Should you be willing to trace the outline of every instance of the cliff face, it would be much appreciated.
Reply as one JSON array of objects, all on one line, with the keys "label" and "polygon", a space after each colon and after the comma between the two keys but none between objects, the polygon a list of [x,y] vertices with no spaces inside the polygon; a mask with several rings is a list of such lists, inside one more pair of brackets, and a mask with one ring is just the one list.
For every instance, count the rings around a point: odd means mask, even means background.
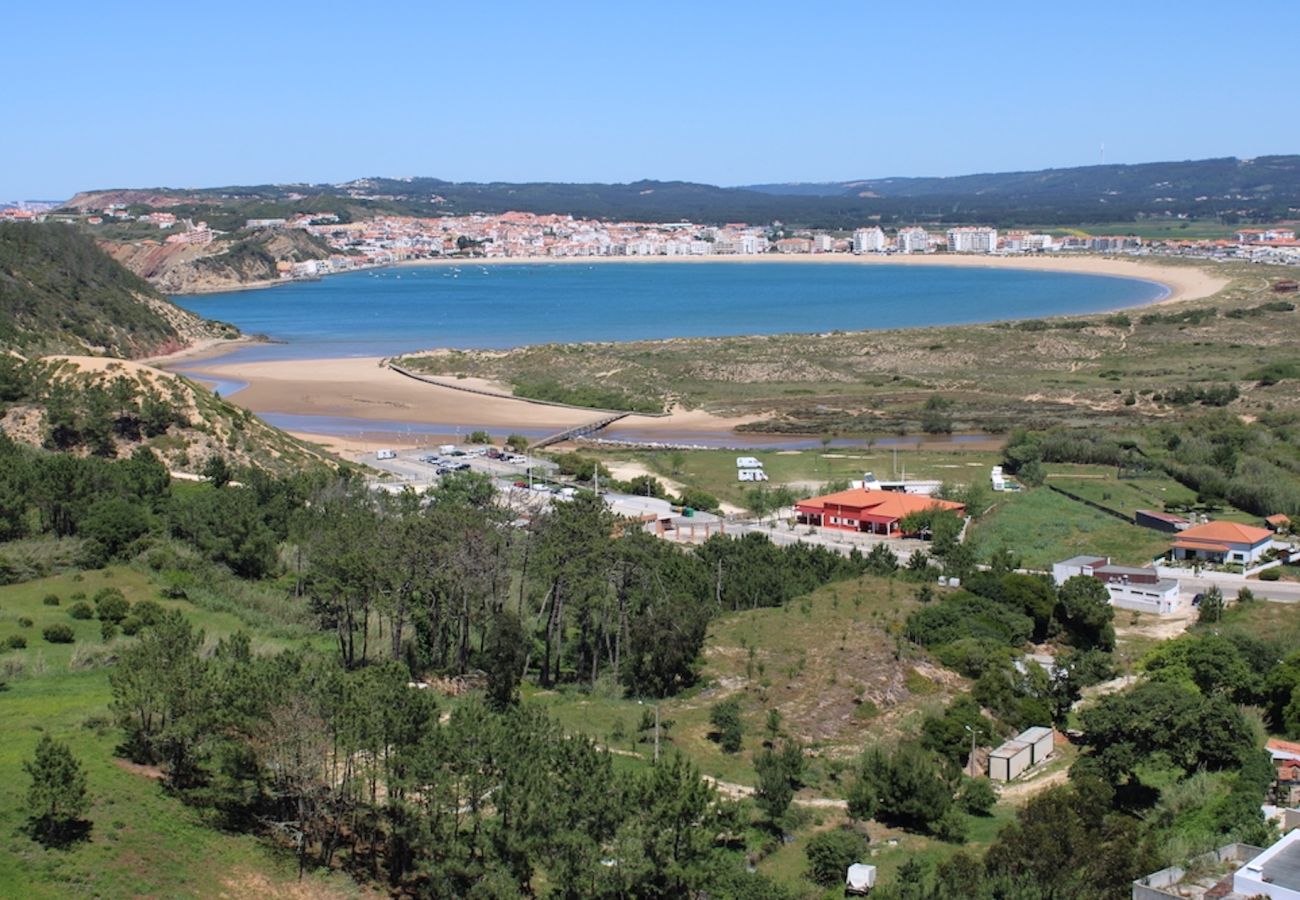
[{"label": "cliff face", "polygon": [[219,240],[206,245],[172,244],[144,241],[126,243],[104,242],[104,249],[134,273],[147,280],[163,293],[186,294],[236,289],[259,284],[272,283],[278,280],[277,263],[327,258],[331,250],[322,242],[300,230],[268,230],[237,241]]}]

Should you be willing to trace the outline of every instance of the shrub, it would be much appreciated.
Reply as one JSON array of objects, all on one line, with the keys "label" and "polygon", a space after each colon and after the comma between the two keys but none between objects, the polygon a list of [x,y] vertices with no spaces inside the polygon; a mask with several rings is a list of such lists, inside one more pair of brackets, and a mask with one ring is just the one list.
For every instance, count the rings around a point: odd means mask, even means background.
[{"label": "shrub", "polygon": [[95,612],[88,603],[82,602],[78,602],[69,608],[69,613],[72,618],[80,620],[87,620],[93,618]]},{"label": "shrub", "polygon": [[124,619],[120,624],[121,630],[124,635],[133,636],[137,634],[144,627],[144,623],[135,615],[131,615]]},{"label": "shrub", "polygon": [[33,620],[28,617],[19,617],[17,620],[17,624],[23,628],[29,628],[33,626]]},{"label": "shrub", "polygon": [[119,588],[109,586],[102,588],[95,592],[91,600],[94,604],[97,607],[107,600],[116,598],[125,599],[125,596]]},{"label": "shrub", "polygon": [[735,753],[741,749],[743,737],[743,729],[740,716],[740,705],[738,699],[730,698],[714,705],[710,711],[710,722],[717,730],[709,736],[717,741],[724,752]]},{"label": "shrub", "polygon": [[806,843],[805,852],[809,865],[808,878],[822,887],[831,887],[843,883],[847,869],[860,858],[865,842],[857,833],[842,828],[816,834]]},{"label": "shrub", "polygon": [[130,604],[122,594],[114,589],[109,590],[115,590],[115,594],[106,596],[96,604],[96,615],[103,622],[116,624],[126,617],[130,611]]},{"label": "shrub", "polygon": [[52,593],[44,596],[42,600],[43,605],[48,606],[60,606],[61,601],[58,595]]},{"label": "shrub", "polygon": [[1258,576],[1260,581],[1275,582],[1279,580],[1281,576],[1281,570],[1278,568],[1271,568],[1260,572]]},{"label": "shrub", "polygon": [[130,604],[121,590],[114,587],[107,587],[96,592],[93,599],[96,609],[96,616],[102,621],[118,623],[130,612]]},{"label": "shrub", "polygon": [[74,642],[75,638],[72,628],[66,624],[58,623],[46,627],[43,631],[43,636],[46,641],[50,643],[61,643],[65,644]]},{"label": "shrub", "polygon": [[963,844],[967,839],[969,823],[966,817],[955,807],[950,807],[933,823],[932,828],[934,835],[941,840],[948,843]]},{"label": "shrub", "polygon": [[104,642],[110,641],[117,636],[118,628],[116,622],[106,619],[101,622],[101,637]]},{"label": "shrub", "polygon": [[997,800],[997,794],[988,778],[967,779],[963,784],[957,798],[959,806],[966,812],[975,815],[985,816],[989,815]]},{"label": "shrub", "polygon": [[158,623],[162,618],[164,611],[160,604],[152,600],[144,600],[135,604],[132,608],[132,617],[137,619],[142,626],[150,627]]},{"label": "shrub", "polygon": [[18,650],[26,648],[27,644],[26,638],[21,635],[13,635],[6,639],[3,645],[5,649]]},{"label": "shrub", "polygon": [[475,430],[468,437],[469,444],[491,444],[492,440],[491,436],[487,431],[481,430]]},{"label": "shrub", "polygon": [[720,505],[717,498],[706,492],[690,486],[683,489],[680,499],[682,506],[704,511],[716,511]]}]

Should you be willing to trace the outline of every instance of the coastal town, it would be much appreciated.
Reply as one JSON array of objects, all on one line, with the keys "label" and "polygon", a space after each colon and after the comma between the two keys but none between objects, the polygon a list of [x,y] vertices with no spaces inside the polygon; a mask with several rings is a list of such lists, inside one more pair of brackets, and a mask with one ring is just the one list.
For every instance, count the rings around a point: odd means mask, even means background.
[{"label": "coastal town", "polygon": [[[503,260],[646,258],[693,259],[724,257],[957,254],[1014,257],[1053,254],[1094,254],[1246,261],[1274,265],[1300,265],[1300,245],[1293,224],[1235,230],[1231,239],[1145,239],[1136,235],[1091,235],[1077,229],[1056,233],[985,226],[924,227],[916,225],[887,230],[876,224],[840,231],[738,223],[713,225],[690,222],[611,222],[564,215],[521,212],[423,217],[381,215],[345,222],[336,214],[305,212],[290,217],[248,218],[238,234],[298,229],[321,240],[332,250],[324,259],[278,260],[278,278],[300,279],[415,260],[442,259]],[[68,211],[41,204],[0,207],[0,221],[67,221],[95,229],[109,223],[139,222],[157,228],[159,244],[204,246],[230,234],[213,229],[206,221],[182,217],[164,210],[134,211],[121,204]]]},{"label": "coastal town", "polygon": [[979,6],[825,3],[805,9],[751,5],[233,3],[209,4],[11,3],[5,8],[8,138],[0,148],[0,899],[179,897],[311,900],[1300,900],[1300,135],[1264,35],[1300,34],[1300,3],[1258,4],[1229,19],[1221,4]]}]

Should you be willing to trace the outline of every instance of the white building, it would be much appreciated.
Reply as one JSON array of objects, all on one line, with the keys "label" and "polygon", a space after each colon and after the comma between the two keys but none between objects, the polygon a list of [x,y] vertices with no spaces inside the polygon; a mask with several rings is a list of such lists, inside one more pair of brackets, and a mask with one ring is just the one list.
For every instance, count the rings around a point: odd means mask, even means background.
[{"label": "white building", "polygon": [[1246,862],[1233,876],[1232,887],[1234,892],[1244,897],[1265,897],[1271,900],[1300,900],[1300,829],[1294,829],[1260,854]]},{"label": "white building", "polygon": [[856,230],[853,235],[853,243],[852,248],[854,253],[883,252],[886,246],[886,239],[883,231],[878,227]]},{"label": "white building", "polygon": [[929,233],[922,227],[911,227],[898,230],[896,237],[896,248],[903,253],[923,253],[929,251]]},{"label": "white building", "polygon": [[1010,231],[1002,238],[1001,245],[1003,250],[1014,253],[1027,252],[1046,252],[1054,249],[1054,243],[1052,238],[1049,234],[1030,233],[1023,231]]},{"label": "white building", "polygon": [[1054,752],[1054,734],[1051,728],[1037,726],[1025,730],[1013,739],[1006,741],[990,753],[988,761],[988,775],[991,780],[1006,782],[1013,780],[1028,769],[1043,764]]},{"label": "white building", "polygon": [[949,252],[974,253],[991,253],[997,250],[998,244],[998,234],[996,229],[988,227],[960,227],[950,229],[946,232]]},{"label": "white building", "polygon": [[812,252],[817,253],[831,252],[833,248],[833,240],[829,235],[821,234],[813,235],[812,242]]},{"label": "white building", "polygon": [[1097,578],[1105,584],[1113,607],[1127,610],[1165,615],[1172,613],[1178,608],[1180,601],[1180,585],[1176,579],[1159,577],[1155,569],[1111,565],[1109,558],[1077,556],[1053,565],[1053,579],[1058,587],[1072,577],[1080,575]]}]

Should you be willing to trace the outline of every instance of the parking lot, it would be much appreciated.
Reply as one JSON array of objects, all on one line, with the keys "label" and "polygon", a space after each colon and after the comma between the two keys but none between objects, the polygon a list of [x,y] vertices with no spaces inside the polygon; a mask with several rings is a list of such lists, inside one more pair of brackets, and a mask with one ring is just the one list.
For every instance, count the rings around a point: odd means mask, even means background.
[{"label": "parking lot", "polygon": [[[382,450],[366,454],[358,460],[391,476],[380,483],[393,486],[409,486],[416,490],[422,490],[434,485],[443,476],[455,471],[473,471],[488,475],[503,490],[515,487],[521,482],[525,487],[553,483],[557,468],[552,462],[493,448],[469,445],[444,445],[434,449],[402,450]],[[492,452],[500,455],[494,458]]]}]

